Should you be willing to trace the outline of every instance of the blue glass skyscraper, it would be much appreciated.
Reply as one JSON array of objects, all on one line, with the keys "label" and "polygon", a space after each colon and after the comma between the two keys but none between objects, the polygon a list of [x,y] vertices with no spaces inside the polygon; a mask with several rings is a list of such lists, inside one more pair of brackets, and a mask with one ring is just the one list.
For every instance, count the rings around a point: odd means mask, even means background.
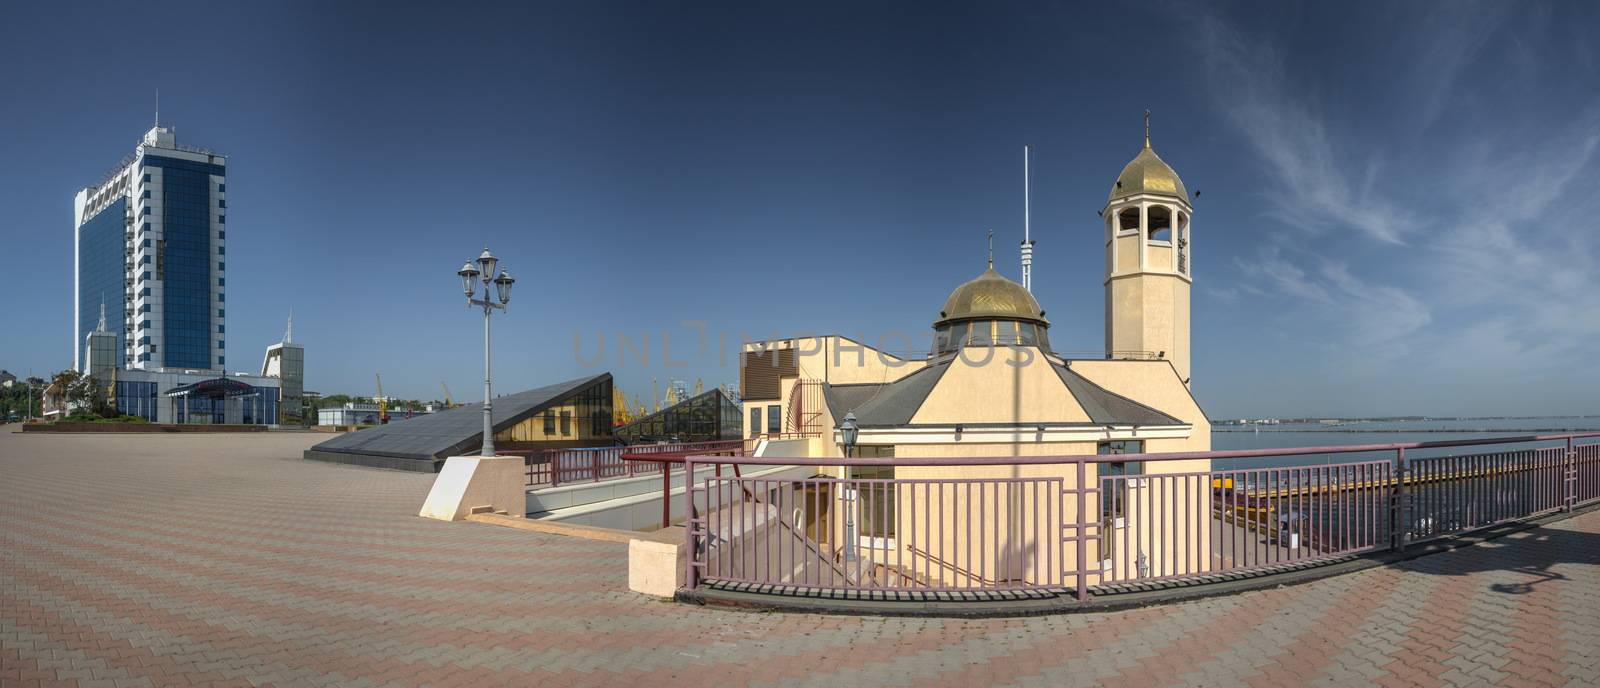
[{"label": "blue glass skyscraper", "polygon": [[157,125],[145,134],[140,144],[98,183],[79,192],[75,199],[75,276],[74,361],[80,371],[87,367],[85,339],[98,323],[101,303],[120,318],[108,316],[107,329],[116,334],[121,368],[151,370],[168,369],[225,370],[226,158],[211,151],[177,144],[174,129]]}]

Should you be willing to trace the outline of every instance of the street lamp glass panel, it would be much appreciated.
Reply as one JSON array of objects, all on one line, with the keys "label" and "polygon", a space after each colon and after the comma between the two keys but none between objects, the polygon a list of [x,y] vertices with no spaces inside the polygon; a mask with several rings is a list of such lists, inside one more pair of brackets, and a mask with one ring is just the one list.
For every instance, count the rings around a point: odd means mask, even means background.
[{"label": "street lamp glass panel", "polygon": [[858,438],[859,430],[856,419],[853,413],[847,413],[842,422],[840,427],[842,443],[847,447],[854,447]]},{"label": "street lamp glass panel", "polygon": [[462,278],[464,291],[469,300],[473,295],[475,290],[475,283],[479,273],[473,266],[469,260],[457,273]]},{"label": "street lamp glass panel", "polygon": [[483,281],[487,284],[494,278],[498,261],[490,252],[486,247],[477,259],[478,267],[481,273]]},{"label": "street lamp glass panel", "polygon": [[498,297],[502,305],[508,304],[511,288],[515,281],[507,271],[502,270],[499,275],[494,280],[494,284],[498,293]]}]

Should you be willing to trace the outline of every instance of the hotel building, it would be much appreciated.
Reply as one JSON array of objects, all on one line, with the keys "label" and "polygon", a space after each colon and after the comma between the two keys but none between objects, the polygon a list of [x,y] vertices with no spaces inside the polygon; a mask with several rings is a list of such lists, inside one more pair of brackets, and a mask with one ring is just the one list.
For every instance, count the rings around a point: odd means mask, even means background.
[{"label": "hotel building", "polygon": [[303,378],[303,349],[288,337],[269,349],[260,375],[227,374],[226,285],[227,191],[226,158],[214,151],[178,144],[175,129],[157,123],[101,181],[78,192],[74,199],[74,367],[98,380],[120,412],[158,422],[276,424],[300,421],[299,397]]}]

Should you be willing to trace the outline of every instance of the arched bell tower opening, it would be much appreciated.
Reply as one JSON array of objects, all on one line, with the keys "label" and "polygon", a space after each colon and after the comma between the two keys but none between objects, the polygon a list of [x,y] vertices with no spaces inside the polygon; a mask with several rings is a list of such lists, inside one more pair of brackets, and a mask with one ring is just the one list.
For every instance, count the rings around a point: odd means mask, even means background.
[{"label": "arched bell tower opening", "polygon": [[1106,248],[1106,350],[1108,358],[1157,358],[1171,361],[1186,386],[1190,380],[1190,301],[1192,281],[1191,207],[1188,193],[1177,173],[1155,153],[1149,139],[1149,112],[1146,113],[1144,148],[1122,170],[1113,185],[1101,215],[1105,220]]}]

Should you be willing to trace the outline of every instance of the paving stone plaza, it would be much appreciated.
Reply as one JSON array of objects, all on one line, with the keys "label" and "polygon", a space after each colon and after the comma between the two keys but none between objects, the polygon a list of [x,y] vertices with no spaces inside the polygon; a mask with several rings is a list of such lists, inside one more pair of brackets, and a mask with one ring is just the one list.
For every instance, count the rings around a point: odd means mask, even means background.
[{"label": "paving stone plaza", "polygon": [[468,523],[444,523],[415,516],[433,476],[304,461],[302,451],[326,435],[29,435],[0,434],[0,685],[160,686],[169,685],[509,685],[598,686],[818,685],[822,686],[1157,685],[1600,685],[1600,511],[1479,546],[1310,584],[1130,611],[1008,619],[883,618],[746,612],[657,601],[627,591],[626,546]]}]

